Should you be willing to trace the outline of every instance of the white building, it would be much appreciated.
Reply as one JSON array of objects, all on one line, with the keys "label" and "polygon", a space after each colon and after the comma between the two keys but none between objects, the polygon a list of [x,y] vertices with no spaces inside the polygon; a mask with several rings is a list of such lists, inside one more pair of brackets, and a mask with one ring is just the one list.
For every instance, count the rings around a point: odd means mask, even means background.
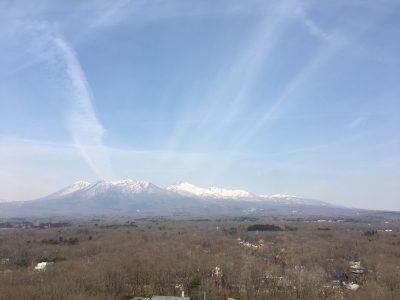
[{"label": "white building", "polygon": [[35,267],[35,270],[41,271],[45,271],[48,267],[54,264],[54,262],[42,262],[38,263]]}]

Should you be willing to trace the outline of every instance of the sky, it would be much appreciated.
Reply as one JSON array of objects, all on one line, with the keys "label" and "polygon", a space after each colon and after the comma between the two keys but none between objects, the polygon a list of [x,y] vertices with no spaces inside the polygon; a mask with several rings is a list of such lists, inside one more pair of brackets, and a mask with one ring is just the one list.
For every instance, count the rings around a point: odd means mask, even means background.
[{"label": "sky", "polygon": [[147,180],[163,187],[183,180],[196,185],[243,189],[260,194],[288,194],[321,200],[351,207],[400,210],[400,14],[400,0],[359,1],[355,0],[321,1],[196,0],[32,1],[0,1],[0,200],[24,200],[42,197],[78,180],[94,181],[126,179]]}]

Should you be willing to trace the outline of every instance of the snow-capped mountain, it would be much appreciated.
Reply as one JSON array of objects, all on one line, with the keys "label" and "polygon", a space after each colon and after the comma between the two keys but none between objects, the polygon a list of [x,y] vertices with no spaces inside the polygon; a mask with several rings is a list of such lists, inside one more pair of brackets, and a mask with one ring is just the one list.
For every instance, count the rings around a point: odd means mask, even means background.
[{"label": "snow-capped mountain", "polygon": [[253,198],[256,196],[249,192],[244,190],[234,189],[226,189],[215,187],[204,188],[198,187],[186,182],[182,182],[175,185],[171,185],[166,188],[167,190],[183,195],[187,196],[210,197],[218,199],[234,199]]},{"label": "snow-capped mountain", "polygon": [[90,214],[119,214],[160,215],[191,214],[238,214],[251,212],[265,214],[290,213],[304,209],[308,211],[333,206],[325,202],[288,195],[259,195],[240,189],[226,189],[215,187],[204,188],[185,182],[165,187],[161,187],[146,181],[135,181],[131,179],[116,181],[100,181],[92,183],[84,181],[79,181],[43,198],[15,203],[0,203],[0,215],[49,215]]},{"label": "snow-capped mountain", "polygon": [[187,182],[182,182],[162,188],[146,181],[135,181],[131,179],[116,181],[102,181],[91,183],[84,181],[78,181],[66,187],[55,193],[44,198],[49,199],[55,199],[73,195],[85,198],[94,197],[106,193],[119,193],[128,196],[145,193],[150,194],[155,194],[155,193],[167,195],[175,194],[179,196],[213,199],[218,200],[231,200],[257,202],[264,201],[269,201],[287,203],[312,204],[321,203],[319,200],[311,200],[291,195],[284,194],[264,195],[259,195],[240,189],[227,189],[216,187],[211,187],[205,188],[196,186]]}]

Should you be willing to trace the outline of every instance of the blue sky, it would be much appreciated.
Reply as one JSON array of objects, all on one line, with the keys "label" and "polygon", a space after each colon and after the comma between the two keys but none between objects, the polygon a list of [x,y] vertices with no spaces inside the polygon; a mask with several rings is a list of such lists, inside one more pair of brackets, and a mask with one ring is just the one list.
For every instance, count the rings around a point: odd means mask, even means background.
[{"label": "blue sky", "polygon": [[77,180],[88,181],[129,178],[167,185],[179,181],[188,181],[196,185],[246,189],[256,193],[271,194],[282,193],[314,198],[354,207],[400,210],[400,116],[400,56],[400,2],[392,0],[370,1],[234,1],[121,1],[2,1],[0,5],[0,199],[11,200],[30,199],[45,195]]}]

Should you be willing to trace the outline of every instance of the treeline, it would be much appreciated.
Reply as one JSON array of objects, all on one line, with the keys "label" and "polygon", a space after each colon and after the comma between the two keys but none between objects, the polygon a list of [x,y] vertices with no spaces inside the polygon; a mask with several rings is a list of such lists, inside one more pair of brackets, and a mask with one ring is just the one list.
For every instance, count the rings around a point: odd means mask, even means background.
[{"label": "treeline", "polygon": [[250,231],[282,231],[282,228],[278,226],[270,224],[253,224],[255,225],[250,225],[247,230]]},{"label": "treeline", "polygon": [[32,222],[26,221],[10,221],[8,222],[0,222],[0,228],[17,228],[21,229],[40,228],[42,229],[47,228],[59,228],[70,227],[72,223],[68,222],[51,222],[39,223],[37,224]]}]

